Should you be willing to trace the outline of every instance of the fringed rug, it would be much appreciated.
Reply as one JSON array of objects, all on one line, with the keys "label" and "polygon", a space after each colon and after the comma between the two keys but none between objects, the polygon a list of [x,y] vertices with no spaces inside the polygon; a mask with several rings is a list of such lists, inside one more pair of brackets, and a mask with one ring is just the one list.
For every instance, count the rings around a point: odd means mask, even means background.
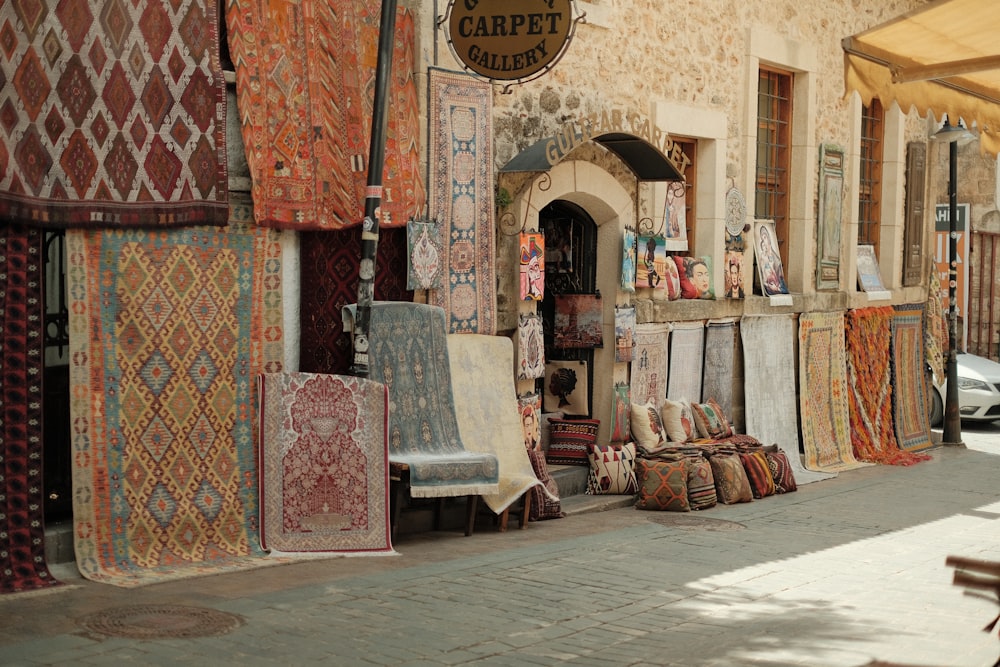
[{"label": "fringed rug", "polygon": [[740,331],[743,343],[745,412],[746,432],[766,445],[775,444],[786,453],[798,484],[809,483],[835,476],[835,474],[810,471],[803,468],[799,437],[794,348],[796,333],[795,322],[792,315],[752,315],[740,319]]},{"label": "fringed rug", "polygon": [[695,404],[701,402],[702,392],[702,377],[704,365],[704,352],[705,330],[704,321],[676,322],[671,325],[671,341],[667,395],[672,400],[685,400]]},{"label": "fringed rug", "polygon": [[3,28],[3,56],[0,60],[0,108],[4,109],[0,148],[4,168],[0,173],[0,215],[5,220],[24,220],[40,226],[107,228],[226,224],[227,216],[227,172],[225,162],[225,85],[218,56],[218,3],[213,0],[156,0],[106,3],[35,0],[0,3],[0,24]]},{"label": "fringed rug", "polygon": [[248,199],[233,201],[229,228],[195,228],[166,232],[71,232],[67,235],[69,303],[73,485],[76,559],[79,569],[88,578],[125,587],[253,565],[245,557],[258,554],[257,471],[252,419],[254,408],[252,379],[259,372],[280,372],[282,363],[281,248],[276,232],[254,227]]},{"label": "fringed rug", "polygon": [[923,308],[922,304],[896,305],[891,324],[891,348],[893,396],[893,411],[896,439],[900,449],[914,451],[932,447],[927,407],[927,393],[924,357]]},{"label": "fringed rug", "polygon": [[805,468],[822,472],[836,472],[860,467],[865,464],[856,460],[853,454],[850,431],[845,341],[844,316],[842,312],[802,313],[799,322],[799,348],[800,412]]},{"label": "fringed rug", "polygon": [[[417,498],[473,495],[486,496],[498,493],[498,461],[495,455],[469,451],[463,442],[457,420],[452,386],[444,310],[432,305],[398,302],[374,302],[370,315],[369,378],[385,384],[389,393],[389,463],[409,467],[410,496]],[[356,304],[344,308],[345,327],[352,330],[356,319]]]},{"label": "fringed rug", "polygon": [[277,373],[260,376],[259,410],[260,514],[262,548],[279,552],[325,552],[364,554],[392,552],[389,520],[387,436],[387,393],[384,384],[358,377],[302,373]]},{"label": "fringed rug", "polygon": [[[256,220],[263,225],[299,229],[337,229],[361,223],[366,192],[381,3],[340,0],[302,0],[292,3],[263,3],[252,0],[231,0],[226,13],[230,50],[237,77],[237,98],[248,165],[252,176]],[[414,19],[408,10],[399,9],[396,16],[391,77],[388,87],[385,157],[381,210],[383,226],[403,226],[426,205],[419,155],[419,100],[413,78],[415,39]]]},{"label": "fringed rug", "polygon": [[849,403],[852,447],[857,459],[875,463],[899,465],[910,465],[930,457],[899,449],[895,435],[892,406],[893,386],[891,382],[891,325],[894,309],[890,306],[855,309],[848,311],[846,318],[846,330]]},{"label": "fringed rug", "polygon": [[463,442],[468,450],[496,455],[499,465],[499,490],[497,494],[484,495],[483,499],[494,513],[500,514],[531,488],[540,484],[528,457],[513,376],[513,343],[508,337],[467,334],[449,334],[447,343],[457,419]]},{"label": "fringed rug", "polygon": [[947,291],[943,291],[936,266],[930,273],[928,292],[928,299],[925,305],[926,326],[924,335],[926,360],[938,385],[946,381],[945,368],[945,359],[947,355],[949,334],[948,329],[948,321],[946,315]]},{"label": "fringed rug", "polygon": [[440,306],[446,311],[449,333],[469,333],[494,334],[496,326],[495,234],[493,222],[492,131],[491,127],[492,89],[490,82],[462,74],[431,68],[429,72],[430,176],[430,215],[443,223],[443,236],[448,243],[444,259],[444,288],[431,291],[430,303]]},{"label": "fringed rug", "polygon": [[670,324],[637,324],[635,331],[635,358],[631,365],[630,393],[632,403],[645,404],[652,399],[661,404],[666,396]]},{"label": "fringed rug", "polygon": [[[353,361],[352,338],[343,335],[342,307],[357,301],[361,250],[360,229],[303,232],[300,236],[301,285],[299,371],[329,374],[347,374]],[[398,268],[405,265],[406,241],[405,228],[381,229],[377,252],[374,291],[376,299],[390,301],[413,301],[413,292],[406,289],[405,277]]]},{"label": "fringed rug", "polygon": [[0,593],[20,592],[50,587],[59,583],[52,577],[45,562],[42,472],[42,443],[43,311],[43,283],[42,233],[39,229],[7,224],[0,233],[0,336]]},{"label": "fringed rug", "polygon": [[734,319],[728,318],[723,320],[709,320],[705,331],[704,360],[702,395],[704,400],[711,398],[717,402],[726,416],[732,419],[732,398],[736,327]]}]

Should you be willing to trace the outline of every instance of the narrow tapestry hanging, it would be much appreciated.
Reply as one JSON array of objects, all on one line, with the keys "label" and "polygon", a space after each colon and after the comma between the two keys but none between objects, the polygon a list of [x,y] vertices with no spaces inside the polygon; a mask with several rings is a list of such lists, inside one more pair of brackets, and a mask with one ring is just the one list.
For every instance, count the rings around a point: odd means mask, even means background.
[{"label": "narrow tapestry hanging", "polygon": [[646,234],[640,233],[638,240],[638,246],[644,257],[637,267],[635,284],[637,288],[644,288],[665,289],[664,278],[667,261],[665,240],[662,235],[651,233]]},{"label": "narrow tapestry hanging", "polygon": [[517,376],[518,380],[526,380],[535,379],[543,376],[545,372],[543,323],[540,317],[534,313],[528,314],[523,313],[519,315],[518,338],[518,365]]},{"label": "narrow tapestry hanging", "polygon": [[633,362],[635,352],[634,341],[634,333],[636,325],[636,312],[634,306],[623,306],[615,308],[615,362]]},{"label": "narrow tapestry hanging", "polygon": [[666,184],[667,189],[664,216],[666,234],[665,245],[665,250],[688,251],[688,243],[686,225],[686,189],[684,181],[671,181]]},{"label": "narrow tapestry hanging", "polygon": [[634,292],[636,285],[636,250],[637,238],[635,228],[627,225],[626,224],[623,236],[622,270],[621,281],[621,289],[626,292]]},{"label": "narrow tapestry hanging", "polygon": [[630,389],[628,383],[615,383],[613,391],[613,404],[610,441],[613,443],[619,443],[628,442],[630,435],[630,425],[629,421],[630,413]]},{"label": "narrow tapestry hanging", "polygon": [[407,224],[407,259],[408,263],[407,282],[407,290],[430,289],[438,289],[441,285],[441,274],[443,250],[439,225],[434,222],[418,221],[410,219]]},{"label": "narrow tapestry hanging", "polygon": [[525,232],[520,234],[520,300],[525,301],[541,301],[544,296],[544,277],[545,273],[544,258],[544,234],[537,232]]}]

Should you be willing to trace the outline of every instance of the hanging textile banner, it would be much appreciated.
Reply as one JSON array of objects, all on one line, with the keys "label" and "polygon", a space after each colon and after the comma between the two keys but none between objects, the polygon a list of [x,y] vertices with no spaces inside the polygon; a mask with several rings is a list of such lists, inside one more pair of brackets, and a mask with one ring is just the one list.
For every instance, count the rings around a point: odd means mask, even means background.
[{"label": "hanging textile banner", "polygon": [[615,308],[615,362],[630,362],[634,360],[635,351],[634,342],[634,336],[636,325],[636,312],[634,306],[621,306]]},{"label": "hanging textile banner", "polygon": [[523,232],[520,236],[520,300],[525,301],[541,301],[544,296],[544,282],[545,270],[544,257],[545,237],[543,233],[535,232]]},{"label": "hanging textile banner", "polygon": [[407,222],[407,282],[406,289],[411,290],[440,288],[441,282],[443,249],[439,225],[435,222],[426,222],[411,220]]}]

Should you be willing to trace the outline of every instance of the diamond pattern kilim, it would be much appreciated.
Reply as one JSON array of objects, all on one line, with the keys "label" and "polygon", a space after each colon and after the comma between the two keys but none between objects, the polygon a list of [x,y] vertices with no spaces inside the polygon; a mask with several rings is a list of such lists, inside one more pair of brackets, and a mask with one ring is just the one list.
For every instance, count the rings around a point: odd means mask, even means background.
[{"label": "diamond pattern kilim", "polygon": [[0,51],[0,122],[5,130],[0,138],[0,215],[43,226],[110,228],[226,224],[228,212],[225,155],[225,87],[216,47],[218,40],[216,3],[205,0],[110,1],[103,3],[67,2],[63,0],[5,1],[0,4],[3,47]]},{"label": "diamond pattern kilim", "polygon": [[[282,370],[281,255],[276,232],[250,226],[249,202],[236,199],[228,229],[200,228],[153,233],[138,230],[68,233],[71,349],[71,410],[75,456],[74,485],[77,560],[80,571],[91,579],[126,586],[242,566],[241,557],[261,554],[256,541],[258,519],[251,377],[256,373]],[[170,276],[184,276],[175,284]]]}]

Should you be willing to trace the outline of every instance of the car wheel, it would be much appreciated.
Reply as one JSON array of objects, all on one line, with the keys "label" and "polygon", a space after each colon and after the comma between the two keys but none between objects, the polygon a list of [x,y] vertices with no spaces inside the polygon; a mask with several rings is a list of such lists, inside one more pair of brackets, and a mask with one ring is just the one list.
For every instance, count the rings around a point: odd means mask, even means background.
[{"label": "car wheel", "polygon": [[936,389],[930,389],[930,400],[929,421],[931,426],[939,426],[943,421],[944,406],[940,395]]}]

